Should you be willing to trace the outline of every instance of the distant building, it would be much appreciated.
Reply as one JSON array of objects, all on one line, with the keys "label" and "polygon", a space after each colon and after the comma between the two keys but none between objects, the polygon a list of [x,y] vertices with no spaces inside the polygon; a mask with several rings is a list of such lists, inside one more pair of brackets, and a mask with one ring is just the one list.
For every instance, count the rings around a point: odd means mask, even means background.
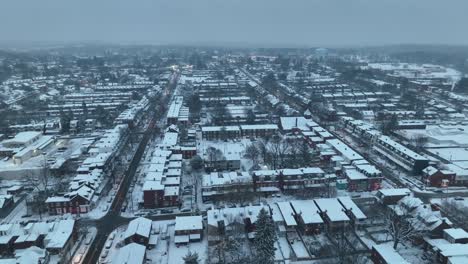
[{"label": "distant building", "polygon": [[415,174],[421,174],[423,170],[429,165],[429,160],[404,146],[396,142],[389,137],[383,135],[376,138],[374,142],[374,149],[379,153],[400,167],[406,170]]},{"label": "distant building", "polygon": [[[432,187],[447,187],[449,185],[453,185],[455,182],[456,177],[456,173],[453,172],[449,170],[444,170],[436,169],[436,168],[432,166],[427,166],[422,172],[422,180],[428,185]],[[445,186],[444,185],[445,183],[449,184]]]}]

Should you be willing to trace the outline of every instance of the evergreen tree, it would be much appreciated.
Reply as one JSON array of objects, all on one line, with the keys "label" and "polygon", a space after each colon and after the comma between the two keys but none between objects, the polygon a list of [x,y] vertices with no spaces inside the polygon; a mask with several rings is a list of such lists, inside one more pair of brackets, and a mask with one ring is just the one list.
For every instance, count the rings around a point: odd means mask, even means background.
[{"label": "evergreen tree", "polygon": [[256,227],[256,231],[254,243],[255,253],[255,263],[262,264],[269,264],[274,263],[275,249],[274,244],[277,239],[274,224],[271,218],[267,212],[263,207],[259,213],[257,218]]},{"label": "evergreen tree", "polygon": [[247,124],[254,124],[255,122],[256,117],[255,113],[251,110],[248,110],[247,112],[247,116],[246,120]]},{"label": "evergreen tree", "polygon": [[83,118],[84,120],[88,119],[88,110],[87,105],[83,100],[82,104],[83,114]]},{"label": "evergreen tree", "polygon": [[396,114],[392,115],[389,121],[387,122],[384,121],[382,128],[382,130],[383,134],[388,135],[389,135],[396,130],[397,130],[398,126],[398,119],[396,115],[394,115]]},{"label": "evergreen tree", "polygon": [[199,113],[201,110],[202,106],[199,95],[197,94],[193,94],[188,98],[187,103],[187,104],[189,108],[190,112]]},{"label": "evergreen tree", "polygon": [[312,156],[309,150],[309,146],[306,144],[301,144],[299,152],[300,154],[299,153],[301,160],[301,166],[304,167],[308,167],[312,161]]},{"label": "evergreen tree", "polygon": [[245,152],[245,157],[246,157],[253,161],[251,162],[255,165],[257,164],[260,153],[259,149],[254,144],[250,144],[252,145],[247,146]]},{"label": "evergreen tree", "polygon": [[201,157],[197,155],[195,155],[190,161],[190,165],[192,168],[192,169],[197,171],[203,168],[203,161]]},{"label": "evergreen tree", "polygon": [[199,257],[198,253],[189,251],[183,258],[185,264],[198,264],[200,260],[199,261]]}]

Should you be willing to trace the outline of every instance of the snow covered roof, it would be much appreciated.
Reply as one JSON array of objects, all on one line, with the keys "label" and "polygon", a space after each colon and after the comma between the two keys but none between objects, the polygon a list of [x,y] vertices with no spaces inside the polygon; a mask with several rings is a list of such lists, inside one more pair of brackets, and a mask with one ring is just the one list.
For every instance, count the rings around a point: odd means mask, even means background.
[{"label": "snow covered roof", "polygon": [[146,247],[142,245],[135,243],[130,243],[130,244],[123,246],[119,251],[117,258],[114,259],[113,263],[118,264],[143,264],[145,260]]},{"label": "snow covered roof", "polygon": [[152,221],[149,219],[141,217],[131,220],[124,234],[125,239],[130,237],[134,235],[138,235],[149,238],[152,226]]},{"label": "snow covered roof", "polygon": [[240,126],[242,130],[278,130],[278,126],[274,124],[257,124],[255,125],[242,125]]},{"label": "snow covered roof", "polygon": [[207,211],[208,225],[218,227],[218,221],[223,221],[226,227],[227,226],[235,222],[242,224],[244,224],[244,219],[250,219],[251,224],[257,222],[257,217],[261,209],[264,208],[269,214],[269,209],[265,206],[245,206],[247,207],[234,208],[230,208],[212,209]]},{"label": "snow covered roof", "polygon": [[301,116],[297,117],[280,117],[280,123],[283,130],[288,131],[293,129],[294,128],[306,128],[307,126],[308,120],[304,118],[306,117]]},{"label": "snow covered roof", "polygon": [[203,228],[203,224],[202,222],[203,220],[201,215],[197,216],[177,216],[176,218],[175,231],[200,230],[204,229]]},{"label": "snow covered roof", "polygon": [[26,131],[24,132],[20,132],[16,134],[14,138],[7,140],[4,141],[3,144],[14,144],[23,145],[28,143],[41,135],[41,132],[31,131]]},{"label": "snow covered roof", "polygon": [[385,261],[388,264],[410,264],[397,252],[396,252],[390,244],[382,244],[378,245],[374,245],[373,247],[378,253]]},{"label": "snow covered roof", "polygon": [[356,169],[352,168],[354,169],[346,169],[345,172],[346,176],[351,180],[364,180],[368,179],[368,177]]},{"label": "snow covered roof", "polygon": [[406,147],[400,144],[393,140],[389,137],[384,135],[381,135],[378,139],[378,140],[387,144],[391,146],[400,153],[404,154],[411,158],[415,160],[427,160],[426,158],[413,151]]},{"label": "snow covered roof", "polygon": [[444,244],[439,246],[438,249],[440,250],[440,254],[446,257],[459,256],[468,256],[468,244],[463,244],[455,243],[453,244]]},{"label": "snow covered roof", "polygon": [[265,176],[277,176],[281,173],[286,177],[290,176],[294,176],[294,175],[306,177],[309,176],[320,176],[324,174],[324,172],[321,168],[317,167],[305,167],[303,168],[292,169],[284,168],[286,169],[272,170],[258,170],[251,172],[255,175],[260,177]]},{"label": "snow covered roof", "polygon": [[5,205],[6,201],[11,200],[12,200],[13,196],[12,195],[8,195],[8,194],[6,195],[0,195],[0,208],[3,208]]},{"label": "snow covered roof", "polygon": [[238,131],[240,130],[239,126],[203,126],[202,128],[202,132],[207,132],[224,131]]},{"label": "snow covered roof", "polygon": [[15,255],[16,261],[12,263],[44,263],[41,261],[45,261],[47,254],[46,250],[38,247],[37,246],[33,246],[25,249],[17,250],[16,249]]},{"label": "snow covered roof", "polygon": [[354,164],[355,167],[360,171],[368,175],[380,175],[381,173],[382,172],[373,165],[369,164]]},{"label": "snow covered roof", "polygon": [[75,222],[75,220],[69,219],[65,220],[60,220],[59,222],[55,222],[54,224],[54,228],[53,232],[51,232],[45,237],[45,241],[47,241],[46,246],[46,248],[63,249],[66,244],[71,237],[73,233]]},{"label": "snow covered roof", "polygon": [[407,188],[392,188],[390,189],[380,189],[378,192],[382,194],[382,196],[404,196],[409,194],[412,192]]},{"label": "snow covered roof", "polygon": [[326,143],[331,146],[345,158],[346,160],[351,161],[359,160],[364,159],[364,158],[347,145],[345,143],[338,139],[328,139],[330,140],[326,140]]},{"label": "snow covered roof", "polygon": [[67,197],[59,196],[55,196],[51,197],[48,197],[46,201],[44,202],[48,203],[63,202],[68,202],[71,200]]},{"label": "snow covered roof", "polygon": [[143,188],[143,191],[160,190],[164,190],[164,186],[160,181],[146,180],[143,185],[142,190]]},{"label": "snow covered roof", "polygon": [[162,144],[166,146],[173,146],[177,144],[178,138],[178,133],[172,132],[167,132],[164,134],[164,138]]},{"label": "snow covered roof", "polygon": [[338,197],[339,202],[341,203],[344,208],[348,210],[353,214],[356,219],[360,220],[368,218],[366,216],[357,205],[353,202],[351,198],[347,196],[343,197]]},{"label": "snow covered roof", "polygon": [[423,171],[423,173],[430,176],[436,173],[437,171],[438,173],[438,169],[436,169],[436,168],[432,166],[430,166],[426,167]]},{"label": "snow covered roof", "polygon": [[300,216],[304,224],[318,224],[323,223],[323,219],[321,217],[319,213],[319,210],[313,201],[314,200],[294,200],[296,201],[291,201],[291,205],[297,215]]},{"label": "snow covered roof", "polygon": [[212,172],[212,173],[204,175],[203,176],[202,182],[202,186],[205,187],[220,185],[225,185],[239,183],[245,183],[252,182],[252,178],[250,174],[247,172]]},{"label": "snow covered roof", "polygon": [[178,196],[180,191],[180,190],[179,186],[165,186],[164,191],[164,196]]},{"label": "snow covered roof", "polygon": [[316,199],[314,200],[317,206],[323,214],[324,212],[332,222],[341,221],[350,221],[349,217],[345,214],[343,206],[342,206],[336,198],[319,198],[321,199]]},{"label": "snow covered roof", "polygon": [[282,215],[284,219],[286,226],[297,226],[297,223],[294,217],[294,211],[292,208],[290,203],[288,202],[278,202],[277,204]]},{"label": "snow covered roof", "polygon": [[452,238],[456,240],[459,239],[464,239],[468,238],[468,232],[461,228],[450,228],[448,229],[444,229],[444,233]]}]

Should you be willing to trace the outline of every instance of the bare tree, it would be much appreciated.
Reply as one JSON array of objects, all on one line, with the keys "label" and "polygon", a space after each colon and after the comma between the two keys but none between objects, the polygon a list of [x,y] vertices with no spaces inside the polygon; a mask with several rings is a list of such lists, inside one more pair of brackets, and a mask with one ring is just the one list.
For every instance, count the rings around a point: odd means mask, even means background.
[{"label": "bare tree", "polygon": [[289,155],[290,167],[300,167],[302,162],[301,161],[301,145],[305,145],[302,139],[293,138],[289,138],[287,139],[286,140],[287,144],[289,147]]},{"label": "bare tree", "polygon": [[207,150],[207,153],[209,161],[212,163],[216,161],[224,159],[223,158],[223,153],[218,149],[213,147],[209,147]]},{"label": "bare tree", "polygon": [[27,199],[27,207],[38,213],[42,220],[42,212],[45,211],[45,201],[49,196],[49,191],[52,187],[51,184],[51,180],[46,166],[44,166],[44,170],[36,175],[32,172],[27,173],[23,178],[24,182],[25,182],[25,186],[33,190],[32,196]]},{"label": "bare tree", "polygon": [[235,217],[232,215],[227,215],[227,221],[230,227],[225,229],[225,233],[221,235],[221,240],[215,245],[214,249],[217,260],[216,264],[217,263],[223,264],[228,263],[246,263],[242,260],[245,260],[245,253],[242,249],[242,247],[246,242],[245,232],[242,218]]},{"label": "bare tree", "polygon": [[268,141],[266,140],[261,140],[257,142],[257,147],[259,151],[260,156],[264,163],[267,163],[268,153]]},{"label": "bare tree", "polygon": [[289,143],[281,138],[280,136],[276,135],[272,137],[272,139],[267,146],[268,152],[270,154],[271,158],[271,166],[275,169],[284,167],[284,166],[290,147]]},{"label": "bare tree", "polygon": [[282,140],[279,142],[279,146],[278,150],[279,150],[278,156],[279,160],[279,164],[280,168],[284,168],[286,165],[288,158],[290,155],[291,148],[291,144],[289,144],[293,141],[289,140]]},{"label": "bare tree", "polygon": [[363,254],[358,252],[357,246],[359,242],[355,241],[350,241],[349,237],[350,233],[347,234],[344,230],[342,230],[336,234],[335,246],[332,254],[337,256],[338,263],[343,264],[359,264],[366,263],[366,260]]},{"label": "bare tree", "polygon": [[259,149],[253,144],[251,144],[246,148],[245,153],[245,157],[251,159],[254,166],[257,165],[258,161],[258,160],[260,153]]},{"label": "bare tree", "polygon": [[414,146],[415,146],[418,151],[419,151],[423,150],[426,145],[427,145],[428,141],[428,137],[425,135],[421,134],[417,134],[412,138]]},{"label": "bare tree", "polygon": [[278,167],[281,144],[282,139],[278,136],[274,136],[267,146],[268,154],[270,158],[269,163],[270,161],[270,164],[273,169],[277,169]]},{"label": "bare tree", "polygon": [[393,241],[393,248],[396,250],[399,244],[404,240],[413,238],[420,234],[420,232],[415,226],[413,222],[411,221],[412,217],[410,211],[407,206],[397,205],[392,210],[390,209],[385,213],[384,217],[387,229]]},{"label": "bare tree", "polygon": [[468,221],[465,220],[468,219],[468,208],[454,200],[451,200],[443,199],[441,206],[443,211],[442,212],[454,222],[464,229],[468,229]]},{"label": "bare tree", "polygon": [[46,165],[44,165],[43,169],[41,172],[37,173],[30,172],[26,174],[23,178],[26,184],[25,185],[30,188],[34,190],[34,192],[40,193],[44,193],[47,197],[49,195],[49,191],[51,188],[51,179]]}]

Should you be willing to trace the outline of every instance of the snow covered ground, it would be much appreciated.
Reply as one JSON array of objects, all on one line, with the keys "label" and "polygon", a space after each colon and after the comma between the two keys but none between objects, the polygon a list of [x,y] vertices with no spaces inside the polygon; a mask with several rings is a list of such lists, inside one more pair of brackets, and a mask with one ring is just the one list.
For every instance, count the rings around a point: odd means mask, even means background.
[{"label": "snow covered ground", "polygon": [[400,63],[369,63],[368,66],[362,66],[366,68],[378,69],[384,71],[392,71],[395,75],[405,77],[410,77],[410,78],[415,76],[414,71],[418,72],[418,78],[445,78],[455,82],[459,80],[462,76],[460,72],[454,69],[438,65],[428,64],[401,63]]},{"label": "snow covered ground", "polygon": [[[166,221],[153,221],[153,235],[158,235],[158,241],[155,248],[146,250],[146,256],[148,263],[169,264],[183,264],[183,258],[189,251],[199,253],[200,263],[206,263],[208,255],[207,253],[208,249],[208,242],[206,238],[199,242],[192,242],[187,245],[176,246],[174,242],[174,230],[175,220],[168,220]],[[124,234],[127,227],[127,225],[119,227],[110,234],[106,242],[105,247],[101,253],[100,260],[102,262],[112,263],[118,256],[119,250],[123,245]],[[169,226],[166,233],[170,236],[166,240],[162,234],[157,234],[159,229],[157,226],[161,227],[165,225]]]}]

